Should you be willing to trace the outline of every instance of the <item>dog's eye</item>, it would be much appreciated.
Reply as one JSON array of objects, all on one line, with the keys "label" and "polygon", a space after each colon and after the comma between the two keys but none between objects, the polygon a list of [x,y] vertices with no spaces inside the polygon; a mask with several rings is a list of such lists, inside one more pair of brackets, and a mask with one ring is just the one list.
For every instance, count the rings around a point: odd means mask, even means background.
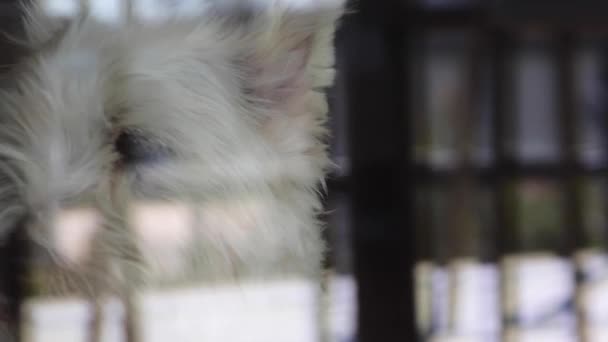
[{"label": "dog's eye", "polygon": [[119,134],[114,143],[116,151],[120,154],[122,163],[128,166],[133,165],[146,164],[160,162],[170,157],[171,151],[167,145],[160,141],[151,137],[142,130],[135,128],[126,128]]}]

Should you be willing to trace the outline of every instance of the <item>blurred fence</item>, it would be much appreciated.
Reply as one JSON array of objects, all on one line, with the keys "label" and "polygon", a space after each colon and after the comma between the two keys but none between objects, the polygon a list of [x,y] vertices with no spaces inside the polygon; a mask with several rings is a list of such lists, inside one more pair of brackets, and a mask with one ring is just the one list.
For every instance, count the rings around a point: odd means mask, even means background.
[{"label": "blurred fence", "polygon": [[479,341],[606,341],[608,321],[605,242],[606,237],[605,202],[606,138],[603,33],[595,11],[602,11],[590,3],[567,6],[561,2],[547,2],[543,5],[516,2],[470,3],[453,7],[420,5],[415,11],[421,12],[416,35],[409,35],[409,62],[415,65],[410,74],[411,88],[419,92],[409,107],[414,129],[414,165],[417,180],[416,197],[418,264],[416,275],[419,285],[417,291],[419,332],[422,338],[433,341],[460,339]]},{"label": "blurred fence", "polygon": [[[336,87],[332,91],[333,158],[340,168],[329,180],[327,237],[331,246],[326,285],[329,295],[319,302],[305,290],[308,305],[292,300],[299,309],[318,312],[322,322],[311,323],[294,311],[291,320],[305,323],[297,328],[286,323],[298,338],[281,335],[281,342],[308,340],[373,342],[382,341],[570,341],[599,342],[608,340],[608,255],[606,251],[608,220],[607,181],[608,145],[606,44],[608,5],[598,1],[480,1],[468,0],[384,1],[362,0],[352,3],[353,13],[346,16],[336,39],[339,71]],[[2,1],[2,27],[19,26],[11,1]],[[1,249],[3,261],[20,256],[18,247]],[[11,64],[11,55],[5,48],[0,55],[2,65]],[[4,278],[1,287],[20,295]]]},{"label": "blurred fence", "polygon": [[[608,257],[605,252],[607,227],[606,176],[608,125],[606,118],[606,4],[589,1],[431,1],[357,2],[358,13],[346,22],[341,39],[347,116],[350,123],[350,169],[352,173],[355,267],[359,289],[359,337],[361,341],[399,340],[410,341],[603,341],[608,340]],[[414,280],[406,274],[414,269]]]}]

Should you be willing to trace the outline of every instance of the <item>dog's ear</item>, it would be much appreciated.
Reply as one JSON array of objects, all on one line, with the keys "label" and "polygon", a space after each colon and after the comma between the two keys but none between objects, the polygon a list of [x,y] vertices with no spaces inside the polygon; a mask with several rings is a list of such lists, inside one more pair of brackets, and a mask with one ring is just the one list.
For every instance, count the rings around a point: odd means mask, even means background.
[{"label": "dog's ear", "polygon": [[270,106],[283,110],[287,109],[310,91],[328,86],[333,82],[334,67],[333,39],[336,23],[343,10],[343,2],[339,0],[326,1],[312,8],[276,3],[264,12],[242,17],[248,21],[246,26],[252,28],[246,40],[239,63],[243,66],[245,87],[253,100],[265,106]]}]

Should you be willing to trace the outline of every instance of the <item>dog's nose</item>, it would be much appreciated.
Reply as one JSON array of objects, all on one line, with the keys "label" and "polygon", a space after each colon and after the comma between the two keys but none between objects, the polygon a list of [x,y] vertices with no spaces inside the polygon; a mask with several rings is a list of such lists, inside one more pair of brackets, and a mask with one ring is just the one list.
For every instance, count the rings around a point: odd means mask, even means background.
[{"label": "dog's nose", "polygon": [[163,143],[151,137],[142,130],[135,128],[129,128],[123,130],[118,136],[115,142],[115,149],[120,154],[122,163],[127,166],[135,166],[139,164],[147,164],[161,161],[167,158],[171,155],[170,149]]}]

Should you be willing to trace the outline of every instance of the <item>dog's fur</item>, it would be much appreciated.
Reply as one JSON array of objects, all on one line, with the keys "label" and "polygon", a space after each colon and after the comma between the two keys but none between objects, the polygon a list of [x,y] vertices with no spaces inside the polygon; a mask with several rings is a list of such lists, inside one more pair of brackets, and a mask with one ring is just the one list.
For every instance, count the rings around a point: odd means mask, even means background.
[{"label": "dog's fur", "polygon": [[[91,266],[110,269],[109,264],[120,264],[125,282],[136,282],[133,269],[146,269],[146,251],[129,227],[129,209],[131,202],[144,200],[167,201],[192,205],[199,219],[197,269],[203,279],[211,280],[289,272],[316,276],[320,266],[323,247],[317,215],[321,209],[320,196],[324,175],[330,165],[325,148],[327,103],[322,90],[334,80],[332,39],[335,24],[343,5],[334,3],[324,8],[295,10],[284,4],[251,11],[245,16],[218,9],[190,18],[175,18],[149,24],[132,20],[115,27],[101,23],[85,13],[69,20],[45,16],[38,7],[29,7],[26,24],[28,56],[12,70],[0,95],[0,237],[9,233],[24,216],[29,236],[54,254],[51,221],[62,209],[86,204],[101,212],[102,222],[92,250]],[[117,138],[124,132],[136,132],[154,156],[151,160],[127,161],[116,147]],[[233,224],[220,228],[204,222],[209,206],[217,208],[219,202],[225,216],[234,217]]]}]

